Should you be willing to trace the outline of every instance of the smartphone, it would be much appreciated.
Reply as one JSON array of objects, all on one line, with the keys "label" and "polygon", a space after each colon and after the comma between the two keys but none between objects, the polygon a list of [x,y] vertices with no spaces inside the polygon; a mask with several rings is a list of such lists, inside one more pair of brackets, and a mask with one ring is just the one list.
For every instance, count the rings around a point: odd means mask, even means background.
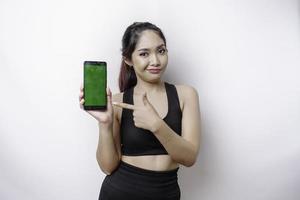
[{"label": "smartphone", "polygon": [[106,62],[102,61],[84,61],[84,101],[85,99],[84,105],[84,109],[87,110],[106,110],[107,108],[107,96],[106,92],[107,82],[107,66]]}]

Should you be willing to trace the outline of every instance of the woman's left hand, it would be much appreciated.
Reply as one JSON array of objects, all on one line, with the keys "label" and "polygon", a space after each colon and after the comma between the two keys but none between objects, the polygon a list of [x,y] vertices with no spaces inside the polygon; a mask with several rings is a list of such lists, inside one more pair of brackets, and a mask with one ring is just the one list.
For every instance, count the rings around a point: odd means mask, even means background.
[{"label": "woman's left hand", "polygon": [[148,101],[146,93],[144,92],[141,96],[143,104],[144,105],[134,105],[125,103],[117,102],[113,102],[113,105],[121,107],[126,109],[130,109],[133,110],[133,117],[134,123],[136,127],[146,129],[152,132],[155,132],[159,127],[162,119],[159,116],[157,112],[150,102]]}]

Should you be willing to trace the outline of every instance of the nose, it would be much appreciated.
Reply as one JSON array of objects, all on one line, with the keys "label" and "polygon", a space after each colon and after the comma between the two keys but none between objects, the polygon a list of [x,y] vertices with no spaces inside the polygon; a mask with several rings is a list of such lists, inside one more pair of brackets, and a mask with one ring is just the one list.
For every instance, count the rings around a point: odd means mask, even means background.
[{"label": "nose", "polygon": [[150,61],[150,65],[153,66],[159,66],[160,65],[160,61],[157,55],[156,54],[152,54]]}]

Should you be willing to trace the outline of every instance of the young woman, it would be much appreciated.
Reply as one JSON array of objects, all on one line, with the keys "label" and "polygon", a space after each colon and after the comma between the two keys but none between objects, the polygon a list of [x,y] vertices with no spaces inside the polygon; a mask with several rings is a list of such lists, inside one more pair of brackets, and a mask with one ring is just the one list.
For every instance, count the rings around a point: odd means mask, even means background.
[{"label": "young woman", "polygon": [[[108,103],[106,111],[86,111],[98,121],[99,127],[99,141],[96,155],[98,163],[102,171],[107,175],[103,181],[99,197],[100,200],[143,200],[147,199],[160,200],[179,200],[181,192],[177,180],[177,173],[180,164],[189,167],[195,163],[199,148],[200,126],[200,111],[197,91],[192,87],[185,85],[175,85],[162,81],[162,76],[167,67],[168,55],[166,40],[161,30],[153,24],[146,22],[135,22],[127,28],[122,39],[122,60],[119,79],[119,86],[121,93],[112,95],[108,86],[107,89],[107,97]],[[79,99],[81,108],[83,108],[84,98],[83,89],[81,85]]]}]

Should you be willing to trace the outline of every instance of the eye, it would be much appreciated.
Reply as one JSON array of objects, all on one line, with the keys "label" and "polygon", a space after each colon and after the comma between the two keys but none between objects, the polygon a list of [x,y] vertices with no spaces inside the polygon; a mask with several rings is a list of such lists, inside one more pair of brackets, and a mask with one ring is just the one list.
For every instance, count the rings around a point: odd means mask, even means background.
[{"label": "eye", "polygon": [[164,54],[165,54],[167,50],[163,48],[162,48],[158,50],[159,53],[163,55]]},{"label": "eye", "polygon": [[144,57],[148,56],[148,53],[147,52],[143,52],[139,54],[140,56]]}]

